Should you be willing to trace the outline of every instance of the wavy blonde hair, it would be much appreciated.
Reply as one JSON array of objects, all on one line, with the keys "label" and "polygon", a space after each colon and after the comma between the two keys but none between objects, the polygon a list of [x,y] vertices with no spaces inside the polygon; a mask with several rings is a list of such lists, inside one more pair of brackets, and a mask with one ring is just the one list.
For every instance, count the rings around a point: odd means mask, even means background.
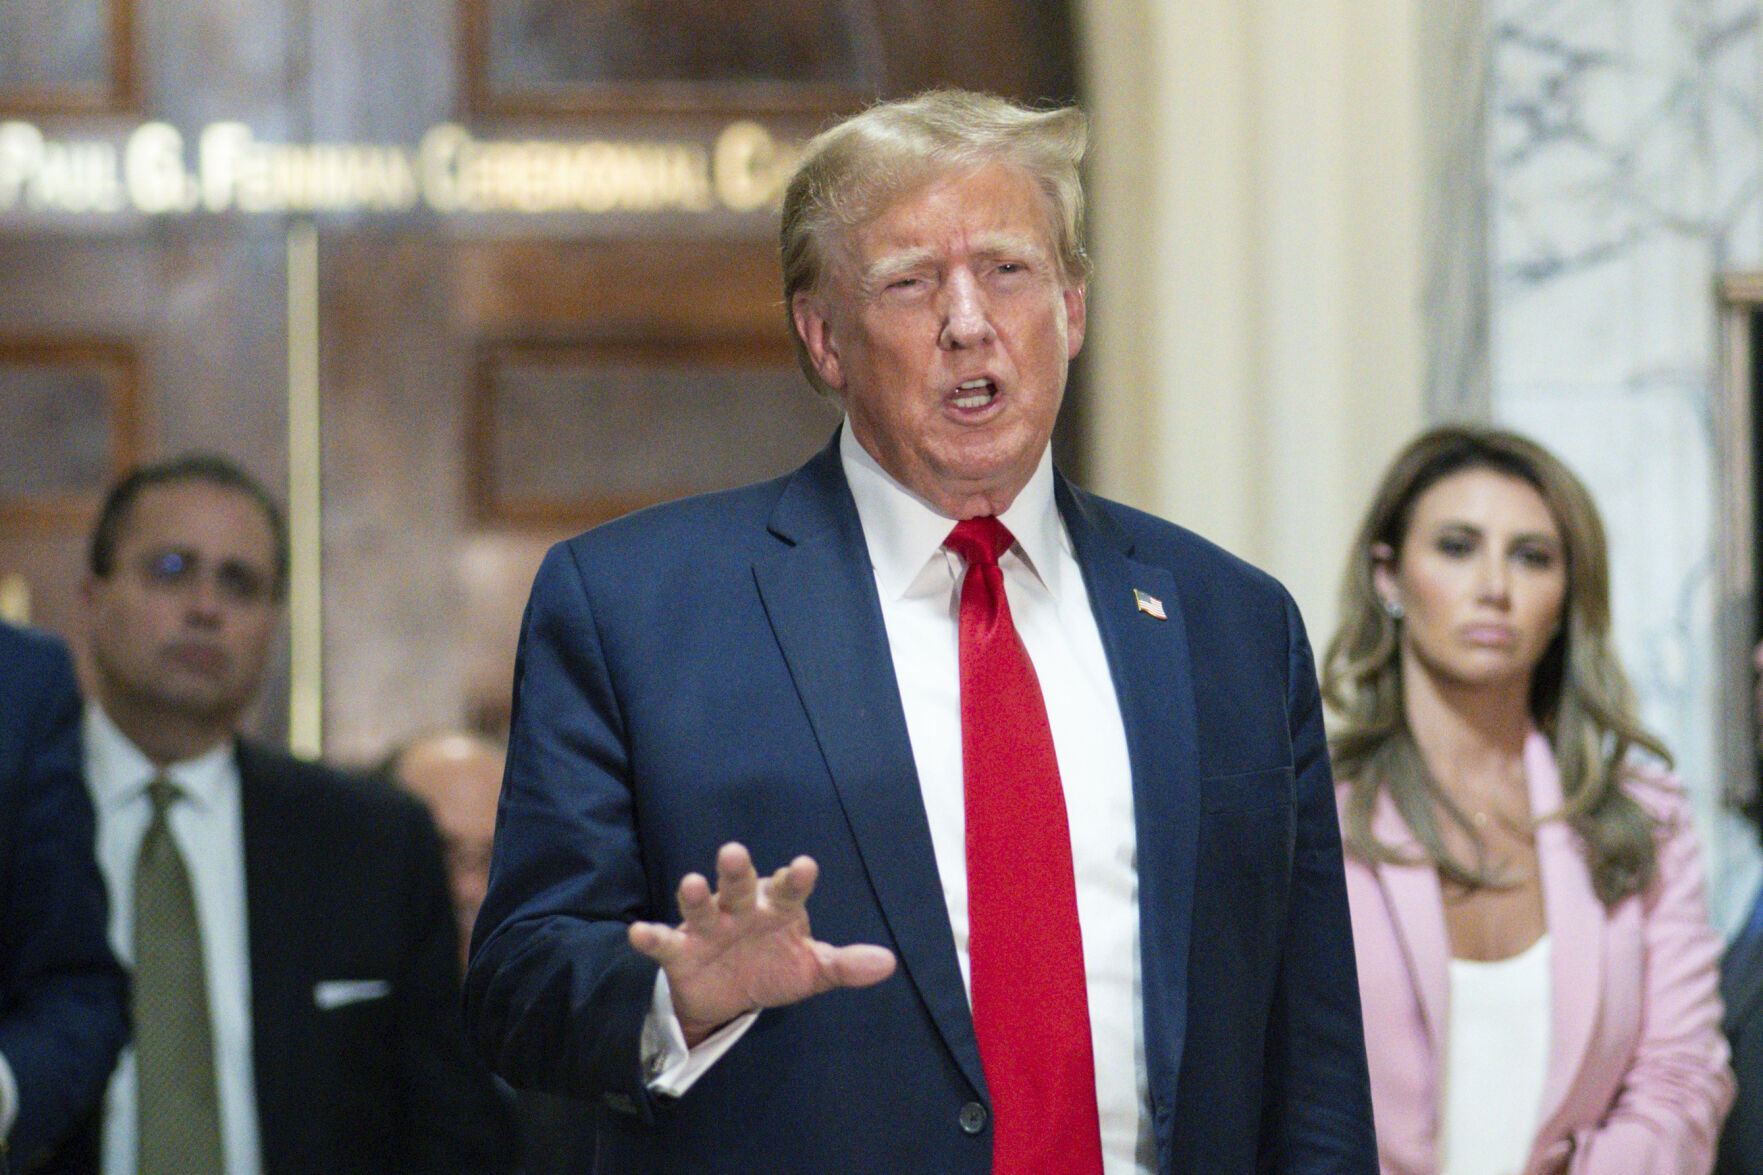
[{"label": "wavy blonde hair", "polygon": [[[1325,654],[1322,686],[1325,700],[1338,719],[1329,742],[1336,775],[1350,782],[1343,831],[1348,851],[1373,862],[1412,863],[1412,857],[1377,840],[1370,827],[1380,794],[1387,790],[1429,860],[1446,879],[1471,887],[1499,884],[1479,832],[1428,771],[1405,719],[1398,620],[1386,612],[1372,582],[1378,546],[1401,552],[1417,499],[1432,485],[1458,472],[1483,468],[1523,480],[1539,492],[1561,532],[1568,577],[1562,624],[1535,669],[1529,701],[1531,718],[1550,742],[1562,777],[1563,807],[1553,818],[1565,820],[1582,838],[1595,892],[1606,907],[1648,886],[1656,870],[1655,828],[1651,817],[1624,787],[1625,764],[1637,747],[1670,764],[1664,744],[1637,722],[1629,686],[1611,645],[1607,549],[1603,527],[1591,495],[1564,463],[1540,445],[1513,432],[1472,425],[1449,425],[1424,432],[1398,455],[1383,479],[1354,541],[1342,588],[1342,621]],[[1463,831],[1473,849],[1473,860],[1459,860],[1445,847],[1443,821]]]}]

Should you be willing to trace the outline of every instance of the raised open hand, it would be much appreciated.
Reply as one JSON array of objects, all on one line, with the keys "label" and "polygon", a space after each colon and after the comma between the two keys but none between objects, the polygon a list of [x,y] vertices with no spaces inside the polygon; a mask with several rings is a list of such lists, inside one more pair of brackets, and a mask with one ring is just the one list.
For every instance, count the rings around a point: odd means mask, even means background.
[{"label": "raised open hand", "polygon": [[799,856],[767,878],[759,879],[746,847],[732,842],[719,849],[715,892],[701,874],[688,874],[677,888],[683,922],[677,927],[643,921],[630,925],[629,940],[636,949],[658,961],[666,972],[675,1010],[689,1044],[695,1044],[717,1028],[745,1012],[793,1003],[834,988],[867,986],[888,977],[895,968],[895,955],[884,947],[864,944],[835,947],[812,938],[805,904],[818,878],[818,866],[809,856]]}]

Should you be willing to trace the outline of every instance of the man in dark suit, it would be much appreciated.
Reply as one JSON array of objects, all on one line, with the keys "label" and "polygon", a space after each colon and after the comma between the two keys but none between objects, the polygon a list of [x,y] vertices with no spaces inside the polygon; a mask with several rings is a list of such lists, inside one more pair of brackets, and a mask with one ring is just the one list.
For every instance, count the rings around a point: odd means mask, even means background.
[{"label": "man in dark suit", "polygon": [[15,1171],[97,1169],[89,1132],[69,1142],[81,1122],[93,1122],[104,1087],[127,1035],[125,975],[108,946],[106,896],[93,853],[94,819],[81,776],[78,734],[79,704],[71,662],[60,644],[46,635],[0,624],[0,1140],[0,1173],[6,1169],[8,1152]]},{"label": "man in dark suit", "polygon": [[[1721,963],[1721,996],[1724,1007],[1723,1026],[1731,1047],[1731,1065],[1737,1079],[1737,1094],[1723,1128],[1717,1154],[1716,1175],[1763,1175],[1763,894],[1759,894],[1743,926],[1730,942]],[[1759,747],[1763,747],[1763,642],[1753,648],[1751,658],[1755,674],[1754,713]],[[1763,833],[1763,779],[1748,808],[1747,813],[1759,831]]]},{"label": "man in dark suit", "polygon": [[136,470],[110,492],[94,529],[83,599],[95,698],[84,723],[87,777],[99,819],[99,858],[111,885],[118,944],[133,944],[136,1038],[110,1087],[104,1135],[105,1172],[252,1175],[501,1171],[511,1142],[504,1110],[468,1049],[458,1021],[457,942],[436,830],[421,803],[397,790],[238,740],[237,723],[258,692],[287,580],[285,534],[279,510],[258,484],[225,459],[196,454]]},{"label": "man in dark suit", "polygon": [[512,733],[490,884],[475,932],[466,1004],[479,1044],[506,1077],[598,1101],[601,1172],[1033,1172],[1375,1172],[1376,1162],[1339,842],[1313,664],[1295,607],[1279,584],[1184,530],[1074,489],[1052,470],[1047,441],[1085,328],[1085,263],[1079,235],[1084,117],[1076,110],[1032,112],[982,95],[939,93],[871,108],[811,141],[783,208],[784,291],[805,373],[846,411],[833,443],[792,476],[631,516],[553,548],[534,583],[517,664]]}]

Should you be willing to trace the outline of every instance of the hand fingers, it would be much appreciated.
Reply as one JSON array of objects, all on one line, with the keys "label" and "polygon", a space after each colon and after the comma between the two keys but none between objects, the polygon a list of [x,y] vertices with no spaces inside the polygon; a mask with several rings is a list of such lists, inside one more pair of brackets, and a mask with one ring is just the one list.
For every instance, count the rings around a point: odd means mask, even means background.
[{"label": "hand fingers", "polygon": [[677,891],[677,901],[684,924],[702,933],[712,925],[717,915],[716,904],[708,883],[701,874],[691,873],[682,878]]},{"label": "hand fingers", "polygon": [[662,924],[646,922],[631,923],[628,932],[628,938],[632,946],[641,953],[665,965],[677,957],[684,943],[684,936],[679,931]]},{"label": "hand fingers", "polygon": [[765,880],[765,896],[772,904],[782,907],[802,907],[811,895],[818,880],[818,864],[811,858],[805,855],[797,857]]},{"label": "hand fingers", "polygon": [[835,986],[850,987],[866,987],[888,978],[896,969],[896,959],[893,952],[883,947],[869,944],[854,944],[843,947],[828,948],[824,958],[826,972]]},{"label": "hand fingers", "polygon": [[719,850],[717,861],[717,883],[716,904],[722,912],[736,916],[754,905],[759,882],[750,855],[743,845],[731,841]]}]

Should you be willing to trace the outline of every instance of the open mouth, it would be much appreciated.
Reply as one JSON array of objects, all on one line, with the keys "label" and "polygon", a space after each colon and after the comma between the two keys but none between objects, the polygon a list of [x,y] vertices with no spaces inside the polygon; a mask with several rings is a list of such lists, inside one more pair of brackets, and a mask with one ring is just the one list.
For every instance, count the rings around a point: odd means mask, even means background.
[{"label": "open mouth", "polygon": [[990,379],[980,378],[963,382],[956,387],[953,403],[956,408],[963,410],[973,410],[986,407],[995,399],[998,393],[997,387]]}]

